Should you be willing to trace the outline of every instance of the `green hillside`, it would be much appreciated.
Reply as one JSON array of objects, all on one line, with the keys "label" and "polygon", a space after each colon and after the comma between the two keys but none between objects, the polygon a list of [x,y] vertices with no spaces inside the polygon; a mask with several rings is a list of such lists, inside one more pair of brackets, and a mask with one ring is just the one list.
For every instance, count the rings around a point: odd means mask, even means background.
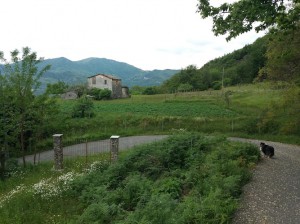
[{"label": "green hillside", "polygon": [[256,39],[253,44],[247,45],[241,49],[240,49],[228,54],[210,61],[200,68],[191,65],[181,71],[163,83],[162,88],[163,89],[168,92],[175,91],[195,89],[200,90],[206,90],[210,88],[216,89],[220,89],[223,81],[223,85],[227,86],[250,83],[256,78],[260,69],[266,65],[266,56],[268,40],[267,37]]},{"label": "green hillside", "polygon": [[68,84],[72,84],[85,83],[87,77],[100,73],[109,74],[113,75],[122,79],[122,84],[130,87],[136,85],[143,86],[147,86],[160,85],[164,81],[169,78],[174,74],[178,72],[178,70],[169,70],[171,69],[161,70],[145,71],[123,62],[119,62],[114,60],[102,58],[89,58],[77,61],[72,61],[66,58],[62,57],[61,58],[49,59],[44,60],[39,66],[42,67],[49,64],[51,65],[51,69],[45,73],[41,80],[43,90],[48,83],[54,83],[60,81],[62,81]]},{"label": "green hillside", "polygon": [[231,86],[256,82],[256,81],[260,82],[265,80],[277,82],[285,82],[298,85],[300,84],[300,30],[298,29],[288,31],[275,33],[277,34],[270,33],[261,38],[258,39],[253,43],[233,52],[210,61],[200,68],[198,68],[192,65],[182,70],[163,83],[161,90],[166,92],[183,91],[188,91],[194,89],[200,90],[215,89],[220,89],[224,86]]}]

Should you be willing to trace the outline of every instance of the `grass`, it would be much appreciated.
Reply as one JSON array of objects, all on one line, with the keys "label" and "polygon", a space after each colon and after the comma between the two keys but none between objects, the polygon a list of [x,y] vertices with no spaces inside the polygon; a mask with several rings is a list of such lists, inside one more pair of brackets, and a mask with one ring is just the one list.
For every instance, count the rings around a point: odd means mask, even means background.
[{"label": "grass", "polygon": [[84,157],[78,157],[70,159],[64,161],[64,170],[60,171],[55,171],[53,168],[53,162],[44,162],[37,165],[29,165],[25,168],[16,167],[11,173],[11,177],[4,181],[0,181],[0,224],[7,223],[62,223],[66,223],[74,218],[74,214],[82,212],[82,205],[80,205],[78,200],[68,196],[67,194],[71,181],[77,176],[85,174],[96,168],[94,164],[104,164],[106,167],[108,155],[106,153],[91,155],[88,158]]},{"label": "grass", "polygon": [[[63,172],[52,171],[50,163],[40,164],[36,166],[27,168],[20,176],[15,175],[5,183],[9,186],[0,196],[0,223],[106,223],[165,223],[229,223],[236,207],[241,188],[250,178],[250,170],[258,160],[259,154],[258,148],[251,145],[225,141],[224,136],[208,136],[183,132],[164,141],[137,147],[121,153],[118,162],[111,165],[100,159],[99,155],[89,158],[90,163],[89,170],[86,169],[85,158],[78,158],[68,161]],[[8,195],[12,195],[6,201],[2,199]],[[20,182],[21,176],[26,181]]]},{"label": "grass", "polygon": [[[257,160],[257,148],[237,143],[228,143],[223,136],[235,136],[278,141],[299,144],[299,133],[295,127],[297,116],[290,116],[290,111],[282,107],[287,90],[271,88],[268,84],[262,84],[227,88],[223,91],[210,91],[146,96],[134,96],[128,99],[95,102],[95,117],[79,119],[70,117],[74,101],[59,101],[63,116],[57,126],[57,131],[64,134],[64,141],[72,144],[79,139],[87,138],[91,140],[108,138],[112,135],[174,134],[180,132],[197,132],[212,133],[217,136],[221,132],[223,137],[210,137],[189,135],[174,138],[165,143],[161,143],[124,152],[120,156],[120,163],[110,166],[103,162],[104,157],[78,158],[66,161],[64,172],[57,172],[52,170],[53,163],[45,163],[16,170],[8,180],[0,183],[0,204],[6,204],[0,210],[0,223],[94,223],[150,223],[158,217],[157,223],[228,223],[236,207],[241,188],[249,179],[249,171]],[[68,183],[62,192],[46,199],[31,190],[37,184],[53,189],[57,186],[65,186],[59,180],[71,174],[82,174]],[[226,103],[223,94],[227,91],[233,92]],[[52,147],[51,138],[42,148]],[[88,172],[91,163],[96,172]],[[2,201],[3,197],[14,195],[7,201]]]},{"label": "grass", "polygon": [[[130,98],[106,101],[95,101],[94,104],[95,117],[80,119],[71,119],[71,112],[75,101],[60,101],[62,113],[66,115],[60,129],[67,139],[83,137],[94,139],[103,139],[115,134],[123,136],[146,134],[169,134],[178,129],[184,129],[190,131],[198,131],[208,133],[222,133],[231,136],[255,137],[268,135],[270,140],[284,141],[288,143],[300,144],[297,138],[298,134],[297,127],[288,127],[298,122],[284,110],[283,106],[286,89],[278,89],[274,88],[268,83],[259,83],[261,84],[230,87],[216,91],[207,91],[153,95],[148,96],[134,95]],[[226,103],[224,96],[227,91],[232,91]],[[263,129],[259,125],[267,127]]]}]

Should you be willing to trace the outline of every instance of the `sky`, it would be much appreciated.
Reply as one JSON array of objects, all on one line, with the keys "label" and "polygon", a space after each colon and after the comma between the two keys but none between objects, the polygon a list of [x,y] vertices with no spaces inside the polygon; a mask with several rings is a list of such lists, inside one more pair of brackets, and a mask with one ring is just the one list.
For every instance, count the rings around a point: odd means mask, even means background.
[{"label": "sky", "polygon": [[[1,17],[0,26],[0,51],[4,52],[6,60],[10,58],[10,51],[28,46],[40,57],[49,58],[65,57],[73,61],[79,60],[91,57],[105,58],[127,63],[144,70],[163,69],[180,69],[185,68],[189,65],[194,65],[200,68],[207,62],[215,58],[220,57],[253,42],[265,33],[258,33],[252,32],[241,35],[229,42],[225,41],[225,36],[213,36],[211,19],[202,19],[197,10],[197,0],[0,0],[0,13]],[[216,5],[224,2],[215,0]]]}]

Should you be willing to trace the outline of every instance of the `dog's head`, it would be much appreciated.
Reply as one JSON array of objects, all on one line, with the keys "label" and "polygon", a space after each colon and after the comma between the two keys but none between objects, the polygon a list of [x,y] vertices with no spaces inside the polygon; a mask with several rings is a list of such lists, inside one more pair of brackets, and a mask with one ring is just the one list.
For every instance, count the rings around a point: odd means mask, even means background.
[{"label": "dog's head", "polygon": [[262,149],[265,145],[265,143],[261,142],[260,145],[260,150],[262,150]]}]

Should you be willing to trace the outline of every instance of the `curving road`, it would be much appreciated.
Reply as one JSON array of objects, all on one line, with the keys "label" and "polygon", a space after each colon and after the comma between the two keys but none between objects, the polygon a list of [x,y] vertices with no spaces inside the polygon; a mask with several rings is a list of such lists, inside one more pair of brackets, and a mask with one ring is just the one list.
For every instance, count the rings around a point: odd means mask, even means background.
[{"label": "curving road", "polygon": [[[63,152],[64,158],[76,156],[82,156],[86,154],[84,153],[92,154],[104,152],[110,152],[110,139],[95,141],[91,142],[78,144],[64,147]],[[161,140],[169,136],[167,135],[154,135],[150,136],[141,136],[119,137],[119,150],[125,150],[133,147],[137,145],[145,144]],[[36,162],[50,161],[54,161],[54,150],[49,150],[36,154]],[[34,163],[34,155],[29,155],[25,157],[26,163]],[[22,158],[19,158],[19,162],[22,163]]]},{"label": "curving road", "polygon": [[[263,141],[267,144],[272,145],[275,149],[275,154],[274,158],[270,159],[263,158],[253,171],[253,179],[244,188],[240,203],[240,207],[234,215],[233,220],[233,224],[296,224],[300,223],[300,146],[285,144],[275,142]],[[137,145],[149,143],[154,141],[158,141],[167,137],[167,135],[159,136],[143,136],[121,137],[119,141],[119,150],[124,150]],[[109,140],[103,140],[102,141],[88,142],[88,153],[96,153],[109,151]],[[84,155],[86,148],[86,143],[64,147],[64,156],[69,156]],[[46,161],[53,160],[54,154],[52,150],[38,154],[37,161]],[[256,140],[237,138],[229,138],[229,140],[247,142],[259,146],[260,140]],[[33,156],[26,156],[26,161],[33,163]]]},{"label": "curving road", "polygon": [[[271,145],[275,148],[275,155],[273,159],[263,158],[254,170],[252,181],[244,187],[240,207],[237,211],[233,219],[233,223],[238,224],[300,224],[300,146],[285,144],[274,142],[264,141],[266,144]],[[230,138],[230,140],[246,142],[252,143],[259,146],[260,140],[249,140],[238,138]]]}]

